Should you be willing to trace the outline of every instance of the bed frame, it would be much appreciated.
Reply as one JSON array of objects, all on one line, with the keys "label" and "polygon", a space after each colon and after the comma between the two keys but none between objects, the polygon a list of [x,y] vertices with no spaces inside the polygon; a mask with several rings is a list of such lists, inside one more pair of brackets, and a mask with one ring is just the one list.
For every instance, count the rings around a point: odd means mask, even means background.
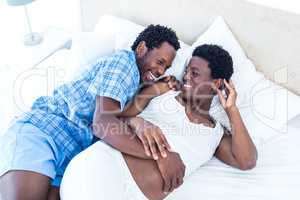
[{"label": "bed frame", "polygon": [[271,79],[279,83],[300,95],[300,15],[290,13],[283,11],[261,6],[242,0],[137,0],[110,0],[106,1],[94,0],[79,0],[81,8],[80,19],[81,17],[81,29],[84,31],[92,31],[99,18],[105,14],[111,14],[128,19],[140,24],[145,25],[153,23],[157,23],[167,25],[175,29],[180,39],[189,44],[195,41],[196,37],[204,31],[212,22],[215,17],[219,15],[223,16],[249,57],[256,65],[258,70],[262,72]]}]

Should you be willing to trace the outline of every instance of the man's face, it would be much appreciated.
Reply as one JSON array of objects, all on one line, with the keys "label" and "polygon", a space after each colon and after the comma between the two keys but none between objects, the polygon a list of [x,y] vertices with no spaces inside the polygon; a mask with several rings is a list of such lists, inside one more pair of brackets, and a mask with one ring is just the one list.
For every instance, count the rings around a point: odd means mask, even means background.
[{"label": "man's face", "polygon": [[183,86],[181,90],[182,90],[183,97],[187,100],[192,100],[194,101],[200,98],[205,98],[211,96],[211,92],[212,88],[213,80],[211,77],[211,71],[209,67],[209,63],[206,60],[196,56],[193,56],[189,62],[188,66],[186,68],[185,73],[183,77]]},{"label": "man's face", "polygon": [[173,46],[172,46],[167,42],[162,43],[160,47],[149,50],[146,46],[144,42],[141,42],[136,51],[137,55],[137,62],[140,70],[141,78],[143,82],[147,82],[152,81],[165,73],[165,72],[171,65],[173,60],[174,60],[176,53],[176,51]]}]

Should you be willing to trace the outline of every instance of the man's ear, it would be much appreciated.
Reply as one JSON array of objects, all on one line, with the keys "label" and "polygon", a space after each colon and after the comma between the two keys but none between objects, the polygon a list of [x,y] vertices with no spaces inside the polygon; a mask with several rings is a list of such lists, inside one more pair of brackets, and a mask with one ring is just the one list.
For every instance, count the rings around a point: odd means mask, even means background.
[{"label": "man's ear", "polygon": [[140,58],[142,58],[148,51],[148,49],[146,45],[145,41],[141,41],[141,43],[140,41],[136,49],[136,55]]}]

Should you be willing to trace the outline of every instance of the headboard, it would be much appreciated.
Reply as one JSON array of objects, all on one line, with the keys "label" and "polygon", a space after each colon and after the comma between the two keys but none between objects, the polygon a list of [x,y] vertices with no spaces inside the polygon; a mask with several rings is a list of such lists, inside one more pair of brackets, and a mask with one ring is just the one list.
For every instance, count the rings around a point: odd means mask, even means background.
[{"label": "headboard", "polygon": [[180,39],[187,43],[191,44],[196,38],[201,33],[211,24],[215,17],[219,15],[223,16],[249,57],[256,65],[258,70],[262,72],[271,79],[280,83],[291,90],[300,95],[300,15],[290,13],[253,4],[243,0],[138,0],[80,0],[81,10],[81,25],[83,31],[91,31],[101,16],[105,14],[110,14],[126,18],[140,24],[145,25],[154,23],[167,25],[175,29]]}]

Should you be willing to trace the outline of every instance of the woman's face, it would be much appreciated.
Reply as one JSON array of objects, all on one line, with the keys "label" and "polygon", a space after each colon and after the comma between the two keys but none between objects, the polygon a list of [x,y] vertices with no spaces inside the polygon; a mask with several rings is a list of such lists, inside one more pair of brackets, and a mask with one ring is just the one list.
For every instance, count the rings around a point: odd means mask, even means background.
[{"label": "woman's face", "polygon": [[209,97],[211,98],[213,94],[212,93],[213,80],[211,76],[211,71],[209,67],[209,63],[205,59],[195,56],[193,56],[190,60],[188,65],[186,68],[183,78],[183,86],[181,90],[183,96],[186,100],[190,100],[194,101],[198,99],[208,98]]}]

